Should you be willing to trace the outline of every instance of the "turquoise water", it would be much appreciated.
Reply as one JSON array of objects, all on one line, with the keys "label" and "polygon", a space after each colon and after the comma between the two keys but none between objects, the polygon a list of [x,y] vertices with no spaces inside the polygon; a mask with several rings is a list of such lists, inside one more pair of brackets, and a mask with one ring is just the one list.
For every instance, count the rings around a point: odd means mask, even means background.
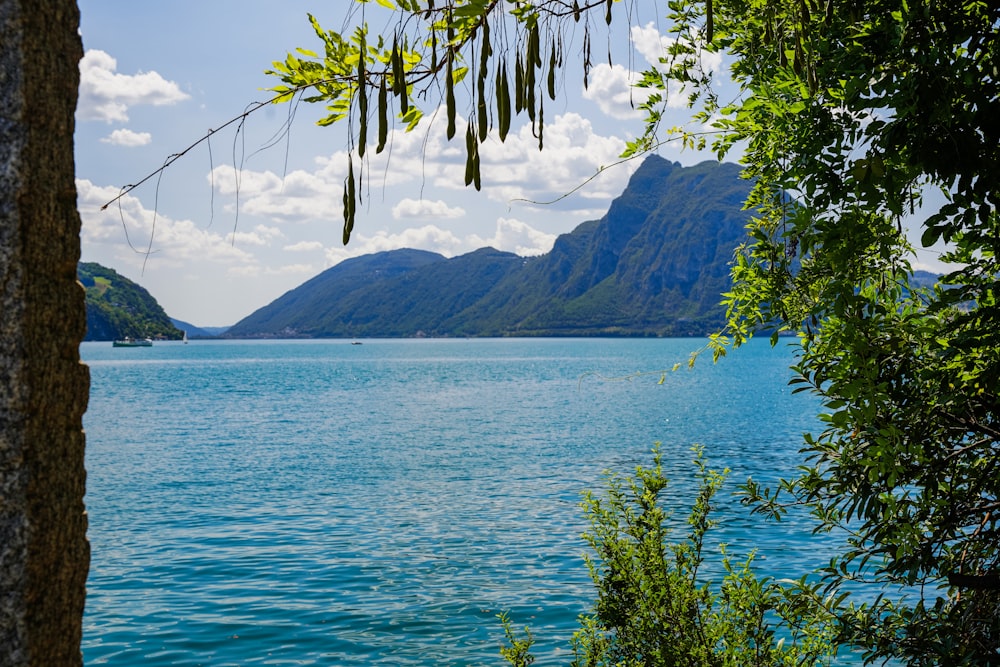
[{"label": "turquoise water", "polygon": [[[713,366],[707,356],[692,370],[621,379],[635,372],[670,368],[703,343],[688,339],[507,339],[499,340],[366,340],[362,346],[343,341],[195,341],[126,349],[88,342],[80,350],[92,373],[91,401],[86,415],[89,531],[93,551],[82,649],[87,665],[500,665],[498,612],[508,609],[517,625],[532,625],[540,664],[569,664],[568,638],[593,595],[585,566],[580,493],[600,487],[603,470],[628,473],[650,459],[650,448],[660,440],[671,480],[670,502],[685,508],[693,488],[690,445],[701,442],[712,466],[732,468],[731,487],[749,475],[770,480],[795,468],[801,432],[815,428],[813,398],[789,393],[791,351],[754,343]],[[737,553],[758,547],[758,567],[770,575],[799,577],[827,559],[795,522],[763,528],[731,499],[722,493],[718,537]]]}]

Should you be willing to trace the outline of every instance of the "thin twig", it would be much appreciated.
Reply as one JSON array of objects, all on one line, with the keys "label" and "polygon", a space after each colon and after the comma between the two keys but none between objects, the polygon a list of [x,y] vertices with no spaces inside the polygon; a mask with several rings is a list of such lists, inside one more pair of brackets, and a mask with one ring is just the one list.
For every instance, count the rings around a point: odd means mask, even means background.
[{"label": "thin twig", "polygon": [[[251,103],[241,114],[234,117],[215,129],[209,129],[207,133],[183,150],[168,157],[160,167],[147,175],[136,183],[123,186],[119,194],[101,206],[102,211],[132,191],[160,174],[176,161],[204,142],[208,142],[213,134],[238,122],[241,128],[246,118],[260,109],[284,99],[293,100],[295,96],[309,88],[333,82],[330,80],[321,80],[281,93],[265,101]],[[211,150],[209,142],[209,152]]]}]

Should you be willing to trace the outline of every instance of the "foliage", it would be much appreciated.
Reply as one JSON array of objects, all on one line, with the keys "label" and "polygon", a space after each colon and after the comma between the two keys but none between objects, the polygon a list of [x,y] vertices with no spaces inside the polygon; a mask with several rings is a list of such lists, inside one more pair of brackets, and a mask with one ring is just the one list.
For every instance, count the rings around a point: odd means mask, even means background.
[{"label": "foliage", "polygon": [[[710,517],[714,497],[724,481],[724,474],[707,469],[697,448],[695,463],[699,489],[687,523],[687,537],[671,544],[672,519],[661,503],[668,483],[663,474],[659,452],[655,450],[653,468],[637,468],[635,476],[625,480],[610,474],[602,497],[587,493],[583,504],[591,528],[585,537],[594,554],[587,562],[598,593],[592,611],[580,617],[580,627],[574,636],[574,667],[613,665],[632,667],[680,665],[687,667],[755,667],[827,663],[833,652],[825,604],[816,594],[816,588],[803,581],[796,584],[804,594],[790,597],[776,581],[758,577],[752,570],[753,555],[736,564],[722,547],[723,578],[714,588],[701,580],[706,537],[714,522]],[[505,615],[502,619],[509,644],[501,651],[512,665],[522,665],[532,638],[518,639]]]},{"label": "foliage", "polygon": [[[837,640],[863,648],[871,661],[894,657],[910,665],[1000,663],[1000,403],[1000,309],[997,298],[1000,192],[1000,71],[1000,5],[977,0],[671,0],[660,6],[673,39],[658,66],[644,73],[646,133],[627,148],[632,155],[673,136],[696,148],[709,142],[704,134],[662,128],[663,109],[672,95],[687,95],[696,120],[716,128],[711,146],[721,158],[738,149],[753,189],[745,204],[754,214],[747,242],[734,257],[726,330],[710,340],[716,358],[759,332],[796,332],[800,335],[799,389],[815,392],[826,401],[826,430],[805,440],[803,472],[772,490],[747,482],[747,499],[757,510],[779,518],[788,502],[811,508],[820,528],[846,534],[845,552],[834,555],[826,574],[829,591],[858,590],[869,603],[845,602],[836,613]],[[378,2],[400,9],[391,40],[369,36],[363,26],[348,39],[315,26],[326,54],[306,64],[292,56],[274,68],[288,87],[313,86],[315,100],[330,104],[330,121],[344,114],[356,123],[359,154],[363,152],[369,116],[377,120],[380,139],[390,122],[384,101],[388,89],[398,98],[399,120],[412,129],[420,114],[408,101],[445,98],[449,135],[455,132],[456,88],[468,87],[467,183],[479,184],[478,145],[492,130],[504,137],[513,113],[527,113],[542,148],[545,93],[554,94],[555,74],[566,64],[565,36],[582,21],[584,83],[591,65],[591,33],[614,16],[615,2],[462,0]],[[931,290],[910,285],[912,251],[904,231],[904,216],[915,216],[921,203],[928,206],[918,224],[922,246],[944,243],[955,269]],[[738,92],[725,100],[699,65],[705,52],[724,52]],[[345,242],[353,225],[354,165],[345,190]],[[377,89],[378,113],[368,110]]]},{"label": "foliage", "polygon": [[524,629],[525,634],[523,638],[519,636],[506,612],[501,612],[498,617],[504,630],[506,644],[501,646],[500,651],[503,658],[514,667],[527,667],[534,663],[534,657],[530,652],[534,639],[529,627]]},{"label": "foliage", "polygon": [[[466,151],[465,184],[481,188],[480,146],[491,135],[505,141],[515,115],[527,115],[540,150],[544,147],[545,99],[555,100],[562,71],[570,56],[571,36],[579,29],[583,36],[581,55],[585,85],[594,60],[605,56],[594,54],[590,34],[600,25],[611,24],[613,6],[622,0],[544,0],[536,3],[525,0],[378,0],[379,5],[396,11],[397,21],[391,34],[371,34],[363,11],[369,0],[355,0],[349,12],[362,8],[358,26],[345,33],[324,29],[311,14],[308,18],[323,47],[321,52],[299,47],[267,71],[283,82],[271,89],[281,102],[304,101],[325,104],[327,115],[318,122],[325,126],[344,119],[352,125],[353,145],[362,164],[371,142],[378,154],[386,148],[390,129],[398,124],[410,132],[424,120],[426,100],[444,105],[448,139],[456,138],[460,119],[459,101],[468,101],[464,138]],[[343,193],[343,240],[346,245],[353,230],[360,189],[352,153]]]},{"label": "foliage", "polygon": [[[732,73],[742,92],[736,101],[720,106],[708,81],[695,81],[703,118],[720,115],[715,149],[723,155],[739,142],[746,145],[743,160],[755,186],[748,201],[757,214],[733,270],[734,288],[726,297],[730,334],[736,345],[761,330],[799,332],[798,388],[824,397],[826,429],[805,439],[806,464],[799,475],[772,491],[747,483],[748,499],[760,512],[780,517],[787,503],[804,504],[812,510],[820,529],[846,533],[847,545],[825,572],[830,590],[868,591],[869,604],[847,603],[837,618],[841,641],[863,648],[870,659],[897,658],[909,664],[998,664],[1000,657],[1000,454],[997,388],[1000,377],[996,298],[1000,146],[997,32],[1000,10],[994,3],[869,0],[828,4],[765,2],[717,2],[685,4],[693,13],[677,19],[675,30],[690,35],[704,27],[704,10],[712,13],[714,33],[694,44],[686,57],[697,58],[697,48],[722,49],[733,58]],[[910,249],[902,222],[932,189],[945,201],[922,222],[922,244],[949,243],[946,259],[958,263],[941,287],[923,291],[911,285]]]},{"label": "foliage", "polygon": [[115,271],[95,263],[79,263],[78,268],[78,277],[86,292],[87,330],[86,340],[112,340],[126,337],[137,338],[147,337],[179,340],[183,333],[175,328],[166,314],[156,301],[145,289],[120,275]]}]

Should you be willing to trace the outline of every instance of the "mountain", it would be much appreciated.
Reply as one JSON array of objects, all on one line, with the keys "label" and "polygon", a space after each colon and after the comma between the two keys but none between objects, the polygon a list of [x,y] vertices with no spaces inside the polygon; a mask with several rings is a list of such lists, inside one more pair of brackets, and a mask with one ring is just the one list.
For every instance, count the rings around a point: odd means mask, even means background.
[{"label": "mountain", "polygon": [[78,278],[86,290],[87,331],[84,341],[105,341],[129,337],[179,340],[183,333],[176,328],[157,302],[145,289],[114,271],[96,263],[79,263],[78,268]]},{"label": "mountain", "polygon": [[549,254],[528,260],[522,272],[503,281],[465,317],[485,323],[488,335],[703,335],[722,324],[721,295],[729,286],[729,266],[735,247],[744,239],[747,216],[741,207],[750,185],[739,177],[740,168],[735,165],[710,162],[687,168],[652,155],[644,161],[602,219],[582,224],[572,232],[558,238]]},{"label": "mountain", "polygon": [[[355,316],[362,320],[370,320],[374,317],[366,307],[380,302],[371,296],[371,290],[398,279],[413,271],[435,263],[448,261],[441,255],[421,250],[402,249],[368,255],[344,261],[285,294],[242,320],[228,330],[225,335],[231,337],[321,337],[350,326]],[[344,333],[349,336],[358,334]]]},{"label": "mountain", "polygon": [[915,270],[911,276],[910,281],[911,286],[923,288],[931,288],[938,283],[941,277],[939,274],[921,270]]},{"label": "mountain", "polygon": [[187,333],[188,338],[193,339],[215,338],[220,334],[226,331],[230,327],[198,327],[190,323],[170,317],[169,319],[172,325],[183,333]]},{"label": "mountain", "polygon": [[650,155],[631,177],[628,185],[601,219],[585,222],[571,232],[560,236],[548,254],[530,259],[487,248],[449,259],[435,253],[415,250],[397,250],[345,260],[235,324],[225,335],[233,337],[353,337],[557,335],[703,335],[720,327],[725,313],[719,303],[729,284],[729,266],[735,247],[744,239],[747,214],[741,207],[751,184],[740,178],[738,165],[706,162],[690,168]]}]

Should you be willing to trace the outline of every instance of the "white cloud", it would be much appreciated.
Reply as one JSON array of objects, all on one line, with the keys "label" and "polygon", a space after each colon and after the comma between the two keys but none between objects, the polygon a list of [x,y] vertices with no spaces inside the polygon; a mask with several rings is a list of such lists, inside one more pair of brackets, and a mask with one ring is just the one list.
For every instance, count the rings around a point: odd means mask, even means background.
[{"label": "white cloud", "polygon": [[[514,199],[552,200],[575,189],[605,166],[616,162],[626,143],[622,137],[597,135],[590,121],[575,113],[571,112],[548,117],[544,127],[544,151],[538,151],[539,141],[528,122],[513,129],[502,143],[495,134],[480,147],[482,191],[491,200],[509,203]],[[466,158],[464,145],[459,141],[448,142],[445,136],[446,124],[439,120],[445,116],[443,110],[435,116],[439,119],[424,133],[402,134],[400,143],[394,146],[388,172],[410,174],[414,182],[426,179],[428,185],[456,190],[468,190],[464,184]],[[579,207],[581,197],[607,198],[610,192],[597,189],[597,183],[592,183],[581,189],[579,195],[571,197],[561,203],[563,210]],[[374,166],[368,172],[379,179],[384,168]],[[620,192],[623,181],[610,186],[615,195]],[[464,126],[459,126],[457,136],[464,136]]]},{"label": "white cloud", "polygon": [[499,218],[497,221],[496,232],[493,238],[487,240],[487,245],[497,249],[515,253],[521,256],[534,256],[544,254],[550,251],[556,239],[557,235],[542,232],[521,221],[515,219]]},{"label": "white cloud", "polygon": [[339,217],[342,206],[342,176],[331,178],[322,170],[315,172],[296,170],[286,175],[284,179],[269,170],[261,172],[245,169],[238,172],[230,165],[216,166],[209,178],[221,194],[234,197],[238,195],[240,213],[264,216],[276,221],[294,221],[299,222],[329,218],[333,215]]},{"label": "white cloud", "polygon": [[286,276],[311,276],[317,273],[317,269],[312,264],[292,264],[274,267],[255,264],[243,265],[232,267],[227,271],[227,275],[234,277]]},{"label": "white cloud", "polygon": [[588,87],[581,92],[584,98],[595,103],[604,114],[617,119],[641,119],[642,113],[636,108],[648,98],[648,90],[633,88],[633,82],[639,77],[636,73],[620,65],[610,66],[602,62],[592,69]]},{"label": "white cloud", "polygon": [[386,231],[378,231],[372,236],[356,235],[352,237],[350,245],[330,248],[326,252],[327,263],[332,266],[347,258],[378,252],[403,248],[411,248],[433,251],[449,257],[468,252],[477,248],[476,241],[481,241],[477,237],[462,239],[452,232],[433,225],[427,225],[417,228],[409,228],[397,233],[390,233]]},{"label": "white cloud", "polygon": [[323,243],[318,241],[303,241],[293,244],[284,246],[283,250],[293,252],[307,252],[319,250],[322,250],[324,247]]},{"label": "white cloud", "polygon": [[279,229],[258,224],[253,231],[247,232],[236,231],[227,235],[227,240],[236,245],[252,245],[262,247],[269,246],[274,239],[282,238],[283,234]]},{"label": "white cloud", "polygon": [[119,146],[132,147],[147,145],[151,142],[151,134],[146,132],[135,132],[126,128],[122,128],[113,131],[110,135],[101,139],[101,142]]},{"label": "white cloud", "polygon": [[465,216],[465,210],[460,207],[451,207],[445,202],[441,200],[432,201],[406,198],[400,201],[392,210],[393,217],[398,220],[406,218],[431,218],[458,219]]},{"label": "white cloud", "polygon": [[311,275],[317,272],[313,266],[314,265],[300,263],[296,264],[290,264],[267,270],[269,275]]},{"label": "white cloud", "polygon": [[[667,55],[669,49],[677,40],[662,35],[653,22],[643,26],[633,26],[631,30],[631,37],[636,49],[646,60],[651,67],[664,71],[669,67],[660,60]],[[716,73],[721,71],[723,59],[720,52],[701,51],[699,55],[697,67],[705,73]],[[668,90],[667,107],[678,109],[687,108],[687,96],[682,88],[672,82]]]},{"label": "white cloud", "polygon": [[101,207],[119,194],[118,188],[111,186],[99,186],[86,179],[77,179],[78,206],[82,222],[81,238],[84,245],[91,248],[98,246],[111,246],[123,264],[134,266],[142,263],[148,250],[157,262],[173,266],[182,266],[189,261],[229,264],[245,264],[257,262],[254,256],[232,244],[222,235],[201,228],[189,220],[175,220],[144,207],[138,198],[126,195],[103,211]]},{"label": "white cloud", "polygon": [[91,49],[86,52],[80,63],[80,83],[77,115],[80,119],[110,122],[127,122],[129,107],[142,104],[159,106],[174,104],[189,98],[176,83],[165,79],[157,72],[140,72],[134,75],[117,74],[117,61],[105,51]]},{"label": "white cloud", "polygon": [[[663,69],[668,67],[659,60],[667,55],[667,51],[677,40],[662,35],[651,21],[646,26],[633,26],[631,30],[631,36],[636,49],[646,60],[649,65]],[[723,59],[721,53],[715,52],[701,51],[699,65],[701,69],[707,73],[715,73],[721,70]]]},{"label": "white cloud", "polygon": [[438,253],[448,257],[464,254],[485,247],[489,247],[523,256],[536,256],[550,251],[557,235],[542,232],[521,221],[499,217],[493,237],[484,238],[476,234],[460,235],[433,225],[411,228],[395,233],[380,231],[370,236],[355,234],[349,246],[334,247],[327,250],[326,255],[328,266],[334,265],[348,258],[384,251],[402,248],[420,249]]},{"label": "white cloud", "polygon": [[[592,69],[588,87],[582,91],[582,97],[595,103],[603,113],[613,118],[625,120],[639,118],[643,114],[635,109],[649,98],[652,89],[634,88],[632,84],[642,78],[642,74],[617,64],[612,66],[602,63]],[[652,22],[644,26],[632,26],[631,37],[635,50],[646,60],[648,67],[665,71],[668,66],[661,62],[676,39],[662,35]],[[666,107],[674,109],[687,109],[687,96],[680,85],[670,82],[668,90]],[[701,52],[698,66],[707,73],[720,72],[722,65],[722,57],[720,53]]]},{"label": "white cloud", "polygon": [[[625,145],[625,140],[615,136],[603,136],[596,133],[590,121],[578,114],[570,112],[557,116],[544,127],[544,151],[538,151],[538,139],[533,135],[530,126],[524,126],[515,134],[509,135],[506,142],[490,142],[482,147],[483,190],[491,199],[507,202],[526,200],[533,202],[552,202],[574,192],[556,203],[560,210],[593,209],[593,200],[609,200],[622,191],[634,166],[630,165],[608,170],[596,179],[587,182],[606,167],[616,163]],[[463,165],[456,165],[456,177],[460,177],[458,169],[465,170]]]},{"label": "white cloud", "polygon": [[[622,137],[598,135],[590,121],[575,113],[565,113],[548,120],[544,132],[545,151],[538,151],[538,142],[529,124],[512,131],[503,144],[493,136],[480,148],[483,196],[501,203],[556,202],[547,209],[590,215],[620,193],[637,164],[628,164],[601,172],[604,167],[615,164],[626,143]],[[314,170],[296,169],[283,178],[274,172],[245,169],[237,173],[231,165],[219,165],[213,171],[213,182],[220,195],[239,196],[240,214],[265,216],[276,222],[324,221],[341,218],[344,180],[347,174],[348,157],[344,151],[316,159]],[[358,190],[364,198],[358,212],[361,217],[367,203],[405,186],[425,186],[468,192],[464,185],[465,147],[446,140],[444,122],[435,122],[422,132],[392,132],[392,152],[366,156],[362,170],[355,156],[355,173],[359,178]],[[467,216],[464,209],[447,200],[408,198],[400,191],[401,201],[392,211],[395,220],[414,217],[454,219]]]}]

